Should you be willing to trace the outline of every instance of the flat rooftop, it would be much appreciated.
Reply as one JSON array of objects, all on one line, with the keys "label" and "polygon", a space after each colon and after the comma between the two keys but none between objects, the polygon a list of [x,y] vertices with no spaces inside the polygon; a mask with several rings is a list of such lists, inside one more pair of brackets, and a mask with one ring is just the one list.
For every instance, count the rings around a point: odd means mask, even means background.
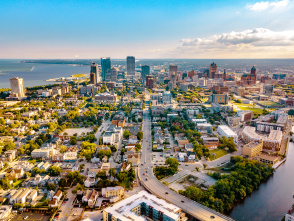
[{"label": "flat rooftop", "polygon": [[226,125],[219,125],[218,128],[225,132],[228,136],[237,136],[237,134]]},{"label": "flat rooftop", "polygon": [[149,206],[151,206],[157,210],[162,212],[167,216],[173,219],[173,220],[177,220],[179,218],[180,214],[176,213],[181,209],[178,207],[172,204],[170,204],[163,200],[158,198],[155,196],[143,190],[139,192],[139,193],[119,202],[115,204],[111,207],[106,208],[105,211],[106,212],[111,214],[116,218],[120,220],[127,221],[144,221],[148,220],[146,218],[142,216],[138,216],[136,213],[131,211],[134,208],[143,203],[145,203]]}]

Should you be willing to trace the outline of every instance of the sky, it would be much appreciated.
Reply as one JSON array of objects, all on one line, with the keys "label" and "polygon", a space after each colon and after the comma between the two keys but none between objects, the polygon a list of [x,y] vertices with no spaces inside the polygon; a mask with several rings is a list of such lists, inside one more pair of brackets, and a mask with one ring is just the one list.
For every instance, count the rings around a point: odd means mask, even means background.
[{"label": "sky", "polygon": [[201,58],[205,59],[232,58],[294,58],[294,0],[259,1],[249,0],[181,0],[82,0],[0,0],[0,59],[95,59],[106,56],[114,58],[124,58],[131,55],[139,59],[150,58]]}]

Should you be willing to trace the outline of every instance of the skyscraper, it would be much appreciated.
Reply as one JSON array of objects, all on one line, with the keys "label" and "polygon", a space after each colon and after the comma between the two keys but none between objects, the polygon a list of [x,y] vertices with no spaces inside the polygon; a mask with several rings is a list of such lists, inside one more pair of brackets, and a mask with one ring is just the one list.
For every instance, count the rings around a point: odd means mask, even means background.
[{"label": "skyscraper", "polygon": [[25,92],[23,78],[22,78],[15,77],[10,79],[11,91],[11,97],[25,97]]},{"label": "skyscraper", "polygon": [[146,80],[146,76],[149,75],[150,75],[150,66],[146,65],[144,65],[140,68],[142,68],[142,82],[143,84]]},{"label": "skyscraper", "polygon": [[176,75],[177,75],[178,71],[178,67],[175,65],[170,65],[169,68],[169,76]]},{"label": "skyscraper", "polygon": [[110,57],[105,57],[101,58],[102,76],[102,81],[105,81],[106,79],[106,75],[109,69],[110,71],[111,67],[111,61]]},{"label": "skyscraper", "polygon": [[90,82],[91,84],[95,84],[99,83],[99,78],[100,80],[99,74],[98,63],[97,65],[94,61],[91,66],[90,75]]},{"label": "skyscraper", "polygon": [[171,88],[169,89],[173,89],[176,88],[177,84],[176,86],[177,76],[177,72],[178,74],[177,69],[179,68],[175,65],[170,65],[169,68],[170,84]]},{"label": "skyscraper", "polygon": [[127,59],[127,74],[130,75],[135,75],[135,57],[133,56],[128,56]]}]

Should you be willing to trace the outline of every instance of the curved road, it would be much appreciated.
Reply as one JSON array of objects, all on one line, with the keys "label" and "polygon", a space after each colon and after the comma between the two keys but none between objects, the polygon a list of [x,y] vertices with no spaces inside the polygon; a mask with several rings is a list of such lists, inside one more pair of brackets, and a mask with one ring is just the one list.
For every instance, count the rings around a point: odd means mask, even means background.
[{"label": "curved road", "polygon": [[148,111],[144,111],[143,126],[143,132],[144,136],[142,146],[142,151],[141,164],[139,165],[138,176],[141,182],[144,187],[155,195],[183,209],[182,210],[200,220],[204,220],[205,221],[210,220],[221,221],[225,220],[229,220],[233,221],[233,219],[208,208],[177,193],[173,191],[157,180],[153,173],[152,164],[152,153],[151,146],[152,142],[151,135],[151,124],[149,115]]}]

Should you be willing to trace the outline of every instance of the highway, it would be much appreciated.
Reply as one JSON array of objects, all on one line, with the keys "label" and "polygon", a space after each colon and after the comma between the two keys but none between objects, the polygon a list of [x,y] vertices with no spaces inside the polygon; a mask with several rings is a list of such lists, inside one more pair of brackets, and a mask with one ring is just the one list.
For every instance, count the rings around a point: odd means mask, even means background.
[{"label": "highway", "polygon": [[151,147],[152,143],[151,132],[151,124],[149,115],[148,110],[145,110],[143,116],[143,134],[144,136],[142,144],[142,155],[141,162],[138,169],[138,176],[141,183],[146,189],[155,195],[181,208],[185,212],[191,215],[197,219],[205,221],[210,220],[220,221],[227,220],[233,220],[231,218],[212,210],[173,191],[157,180],[153,173],[152,156],[152,151]]}]

